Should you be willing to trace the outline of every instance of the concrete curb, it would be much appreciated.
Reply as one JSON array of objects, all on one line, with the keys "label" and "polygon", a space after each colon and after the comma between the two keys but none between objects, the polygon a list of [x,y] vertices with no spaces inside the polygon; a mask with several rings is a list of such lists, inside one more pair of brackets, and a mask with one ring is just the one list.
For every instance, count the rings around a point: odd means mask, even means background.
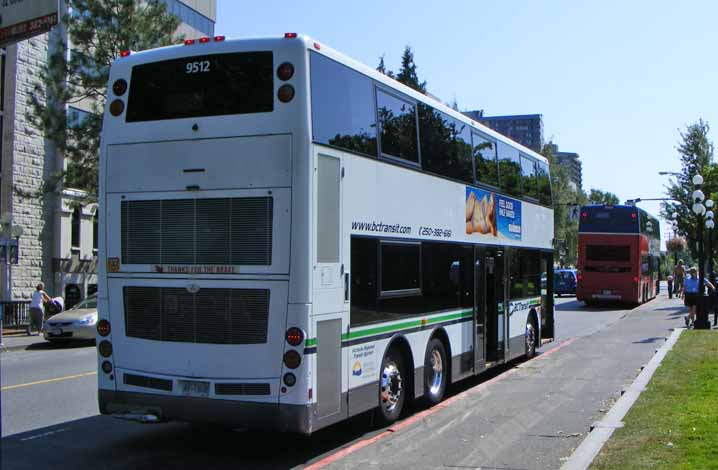
[{"label": "concrete curb", "polygon": [[25,350],[32,345],[45,343],[44,337],[39,337],[40,339],[36,341],[29,342],[21,344],[12,345],[8,345],[6,341],[0,348],[0,352],[10,352],[14,351]]},{"label": "concrete curb", "polygon": [[622,420],[644,390],[655,372],[667,354],[673,347],[684,328],[679,328],[674,331],[664,344],[656,353],[632,384],[623,394],[601,421],[594,423],[591,427],[591,431],[560,469],[562,470],[583,470],[588,468],[612,434],[614,430],[623,426]]}]

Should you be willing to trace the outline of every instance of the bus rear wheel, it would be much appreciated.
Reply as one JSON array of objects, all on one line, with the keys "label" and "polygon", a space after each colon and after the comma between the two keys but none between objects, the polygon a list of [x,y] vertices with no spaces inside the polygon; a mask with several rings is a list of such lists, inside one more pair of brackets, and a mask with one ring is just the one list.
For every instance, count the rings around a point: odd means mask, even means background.
[{"label": "bus rear wheel", "polygon": [[406,400],[406,395],[408,391],[406,387],[408,383],[403,359],[397,348],[392,348],[386,354],[382,362],[380,376],[378,395],[379,400],[378,417],[382,424],[391,424],[399,418]]},{"label": "bus rear wheel", "polygon": [[447,369],[448,365],[446,351],[442,341],[434,337],[428,344],[425,356],[424,371],[424,394],[429,404],[433,405],[438,403],[443,399],[448,381]]},{"label": "bus rear wheel", "polygon": [[536,343],[537,345],[536,330],[533,320],[529,319],[526,324],[525,335],[525,355],[528,360],[534,357],[536,353]]}]

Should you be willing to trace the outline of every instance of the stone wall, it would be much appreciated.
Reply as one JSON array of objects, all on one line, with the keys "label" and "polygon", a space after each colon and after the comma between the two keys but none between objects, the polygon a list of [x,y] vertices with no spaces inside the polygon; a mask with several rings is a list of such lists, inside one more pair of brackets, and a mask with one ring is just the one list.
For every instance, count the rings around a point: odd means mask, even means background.
[{"label": "stone wall", "polygon": [[8,48],[8,61],[6,73],[6,109],[5,120],[7,124],[6,141],[3,150],[3,154],[11,153],[10,158],[3,157],[3,193],[2,212],[12,212],[13,223],[22,227],[24,232],[20,240],[19,265],[12,266],[11,286],[12,298],[16,300],[28,298],[40,280],[44,281],[49,291],[53,290],[52,262],[53,242],[54,196],[43,193],[43,181],[56,169],[54,154],[49,148],[42,131],[30,122],[28,114],[32,112],[28,100],[38,81],[43,66],[47,61],[49,33],[19,43]]}]

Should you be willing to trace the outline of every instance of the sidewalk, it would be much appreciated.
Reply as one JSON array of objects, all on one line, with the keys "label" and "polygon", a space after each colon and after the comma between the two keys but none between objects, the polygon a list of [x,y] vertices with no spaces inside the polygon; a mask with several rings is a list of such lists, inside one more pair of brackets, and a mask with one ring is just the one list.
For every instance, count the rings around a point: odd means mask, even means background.
[{"label": "sidewalk", "polygon": [[665,291],[656,300],[627,312],[623,318],[589,335],[566,341],[557,353],[520,364],[502,379],[485,387],[478,387],[450,405],[379,441],[370,444],[325,468],[361,469],[381,461],[383,466],[398,469],[437,468],[508,468],[533,469],[560,468],[587,435],[595,422],[601,420],[624,390],[628,388],[675,328],[682,327],[686,309],[679,299],[668,299]]},{"label": "sidewalk", "polygon": [[43,345],[47,343],[42,335],[27,336],[25,333],[15,334],[6,334],[4,331],[2,338],[2,346],[0,347],[0,351],[3,352],[17,351],[24,350],[38,346]]}]

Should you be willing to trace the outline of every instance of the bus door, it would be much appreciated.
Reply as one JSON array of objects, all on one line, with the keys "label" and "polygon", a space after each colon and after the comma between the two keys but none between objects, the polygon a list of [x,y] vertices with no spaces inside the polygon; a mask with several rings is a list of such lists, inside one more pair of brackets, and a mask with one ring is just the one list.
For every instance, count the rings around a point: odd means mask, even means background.
[{"label": "bus door", "polygon": [[475,310],[476,314],[475,365],[477,372],[485,367],[486,362],[493,362],[504,359],[504,339],[506,324],[505,320],[504,291],[504,260],[502,251],[495,248],[477,248],[475,265],[476,293],[476,301]]}]

